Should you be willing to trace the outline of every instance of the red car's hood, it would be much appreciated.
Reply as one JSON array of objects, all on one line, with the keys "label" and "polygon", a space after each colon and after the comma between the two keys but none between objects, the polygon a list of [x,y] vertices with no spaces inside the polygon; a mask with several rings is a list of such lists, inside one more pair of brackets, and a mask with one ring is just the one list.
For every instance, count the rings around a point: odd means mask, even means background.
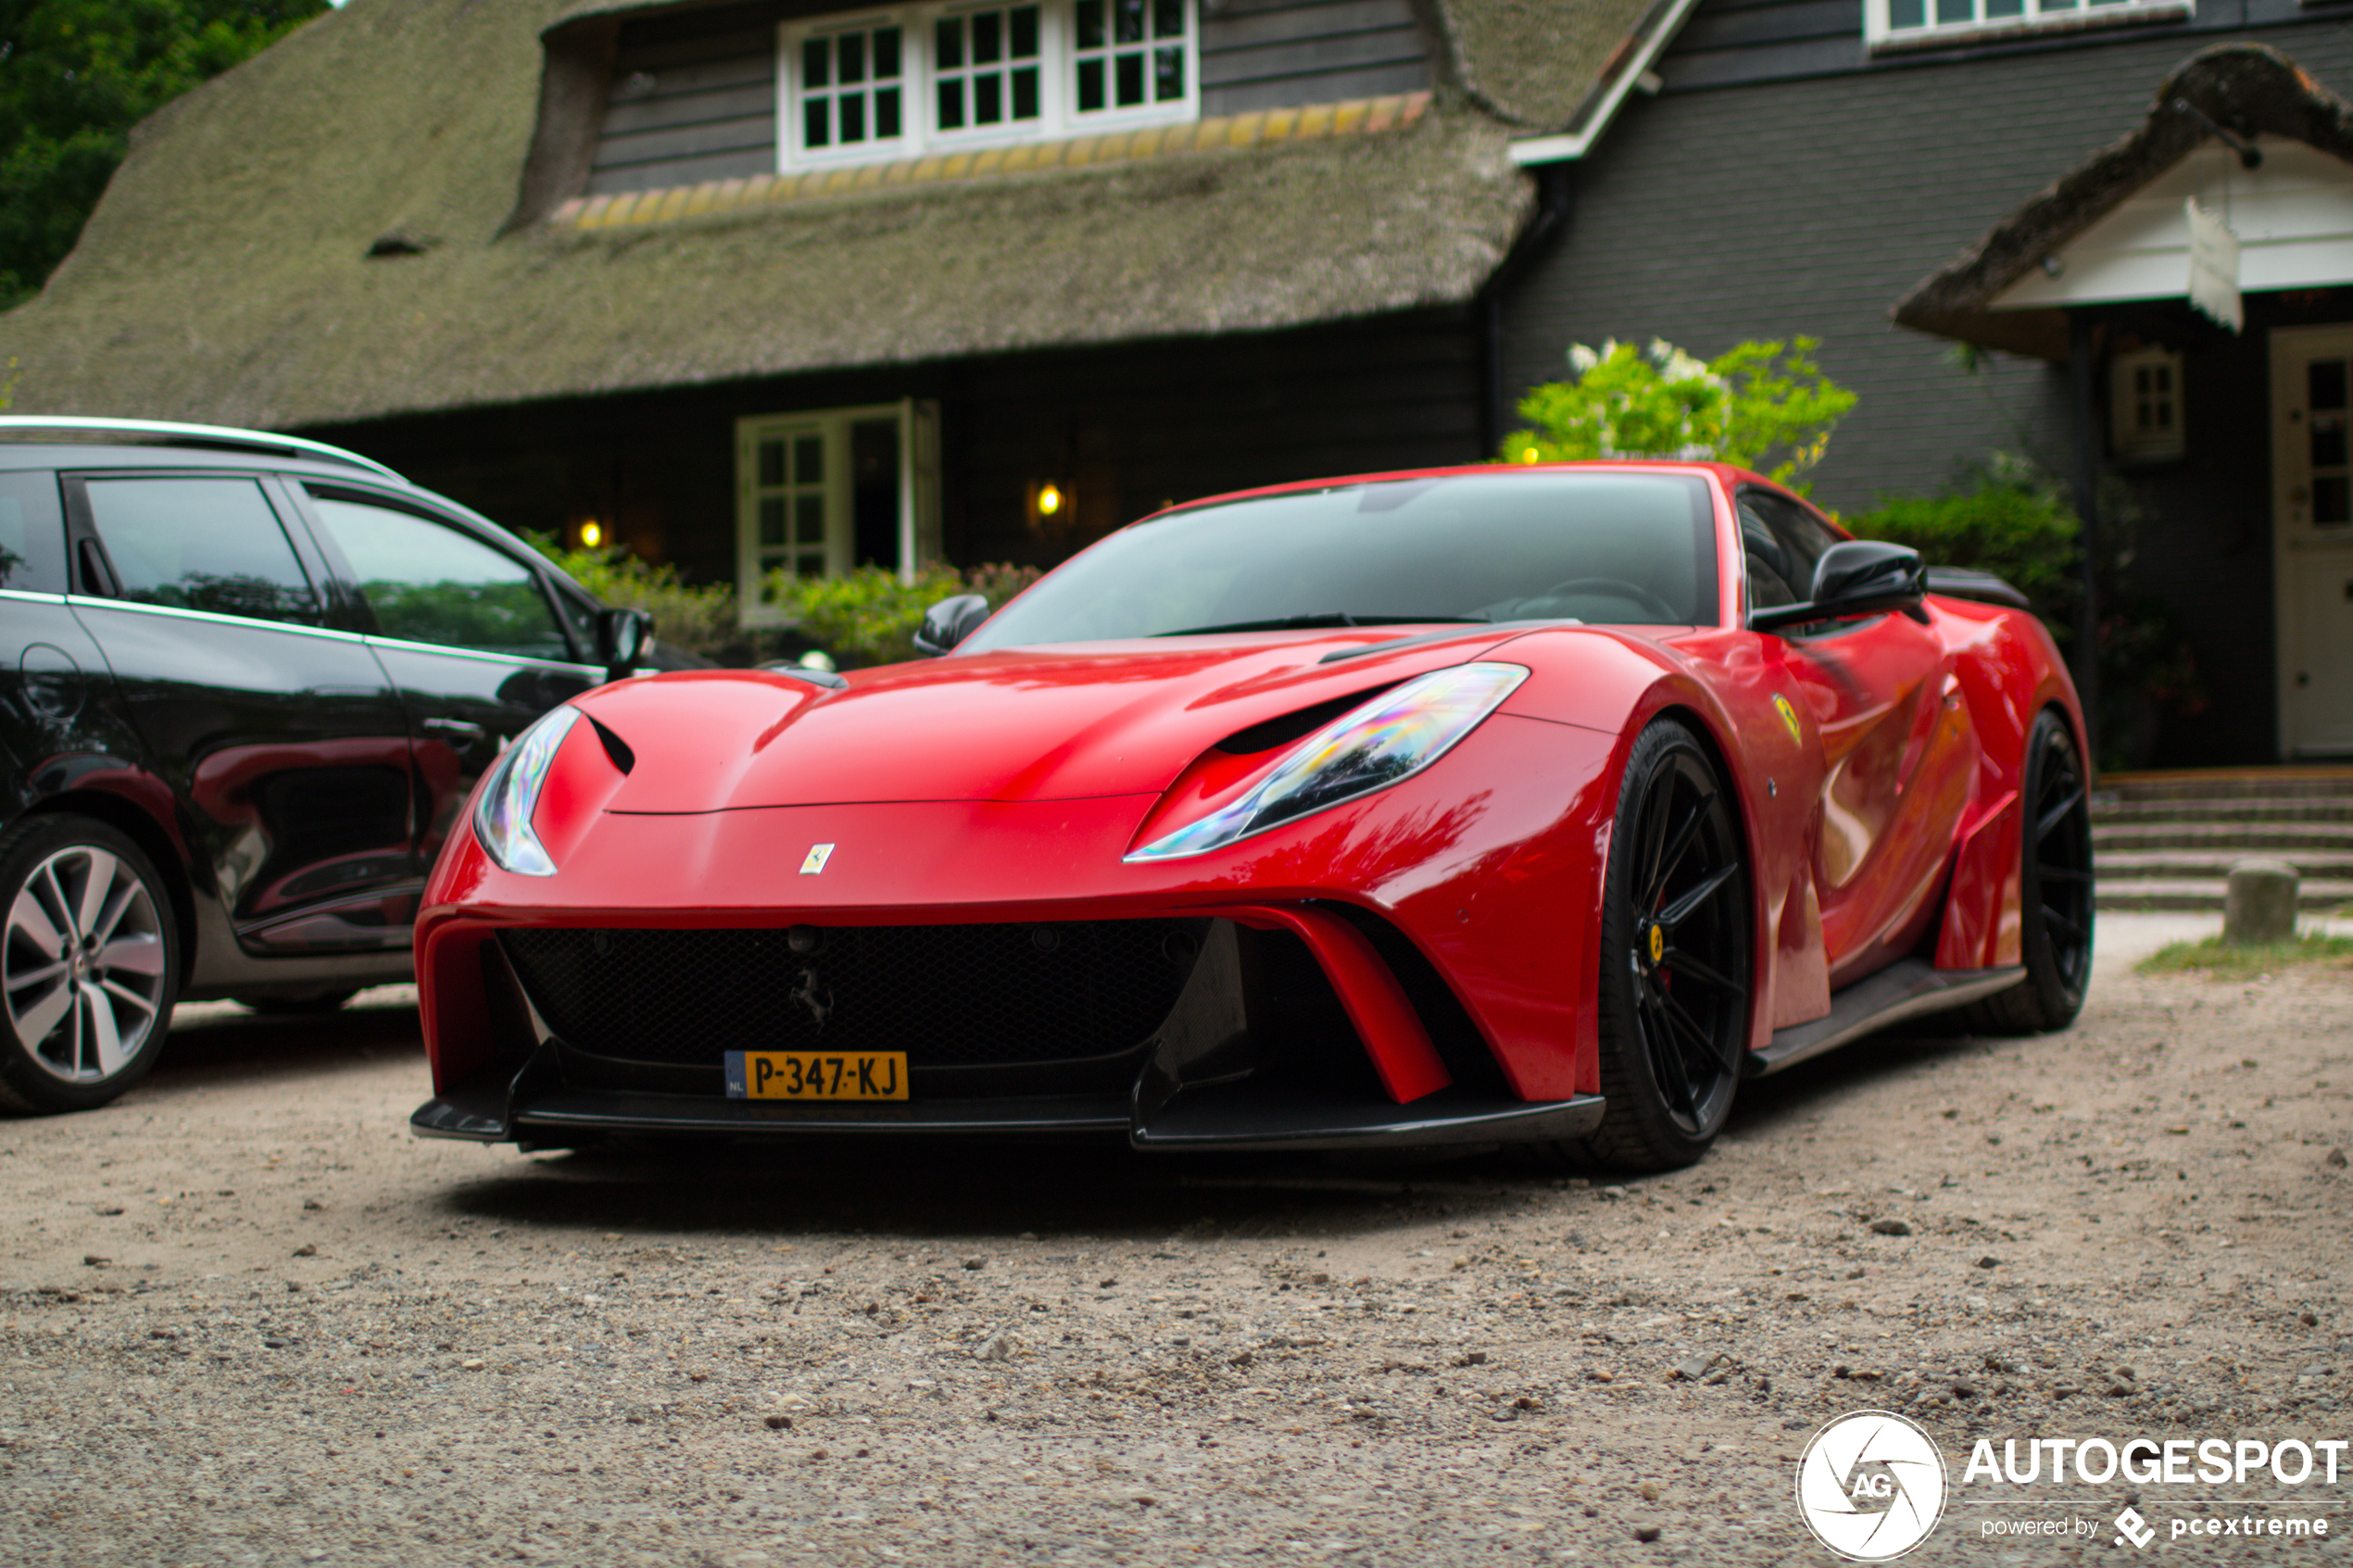
[{"label": "red car's hood", "polygon": [[[1237,730],[1475,658],[1527,628],[1471,628],[1423,642],[1416,628],[1277,633],[1063,646],[954,658],[853,673],[846,689],[827,690],[782,673],[734,671],[684,671],[610,684],[576,702],[631,747],[636,763],[606,809],[618,811],[689,812],[748,807],[926,800],[1032,801],[1161,793],[1202,752]],[[1412,646],[1322,663],[1325,655],[1414,635]]]}]

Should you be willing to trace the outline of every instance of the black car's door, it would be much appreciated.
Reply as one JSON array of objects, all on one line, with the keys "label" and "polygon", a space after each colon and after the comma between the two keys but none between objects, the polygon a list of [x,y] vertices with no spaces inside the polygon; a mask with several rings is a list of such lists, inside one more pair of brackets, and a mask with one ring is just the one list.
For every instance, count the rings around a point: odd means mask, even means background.
[{"label": "black car's door", "polygon": [[[289,499],[274,479],[258,473],[138,471],[63,475],[76,614],[102,652],[132,719],[171,793],[199,871],[210,876],[199,919],[225,918],[245,952],[269,957],[405,948],[413,914],[407,723],[389,682],[360,637],[331,626],[323,567],[301,529],[285,526]],[[199,965],[232,960],[198,932]]]},{"label": "black car's door", "polygon": [[475,782],[511,740],[549,708],[603,681],[603,671],[585,662],[592,630],[563,615],[539,567],[500,541],[400,497],[364,487],[311,483],[303,493],[322,547],[362,608],[368,641],[407,709],[414,762],[416,833],[412,847],[420,874],[429,871]]}]

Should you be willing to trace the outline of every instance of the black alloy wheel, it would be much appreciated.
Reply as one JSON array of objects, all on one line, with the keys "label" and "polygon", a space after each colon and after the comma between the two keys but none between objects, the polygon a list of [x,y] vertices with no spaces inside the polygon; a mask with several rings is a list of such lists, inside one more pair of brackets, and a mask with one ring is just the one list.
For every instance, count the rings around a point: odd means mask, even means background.
[{"label": "black alloy wheel", "polygon": [[166,887],[150,861],[130,838],[101,822],[62,814],[30,819],[0,835],[0,1103],[20,1110],[57,1111],[93,1108],[120,1096],[151,1068],[168,1029],[179,982],[177,936]]},{"label": "black alloy wheel", "polygon": [[1683,723],[1661,719],[1637,738],[1623,778],[1605,876],[1598,1003],[1602,1086],[1607,1104],[1601,1127],[1568,1152],[1587,1162],[1631,1170],[1675,1169],[1697,1161],[1725,1123],[1744,1063],[1749,1025],[1753,929],[1750,882],[1736,812],[1710,756]]},{"label": "black alloy wheel", "polygon": [[2021,771],[2022,826],[2020,899],[2020,959],[2028,972],[2018,986],[1972,1005],[1966,1015],[1969,1027],[1981,1034],[2022,1035],[2060,1029],[2072,1022],[2083,1006],[2092,968],[2095,916],[2094,881],[2088,782],[2070,724],[2056,709],[2040,713],[2027,739]]}]

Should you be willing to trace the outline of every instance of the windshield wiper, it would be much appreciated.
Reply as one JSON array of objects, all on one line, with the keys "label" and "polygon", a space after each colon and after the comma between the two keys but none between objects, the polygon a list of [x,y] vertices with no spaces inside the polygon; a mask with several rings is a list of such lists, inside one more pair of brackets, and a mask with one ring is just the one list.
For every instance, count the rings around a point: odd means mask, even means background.
[{"label": "windshield wiper", "polygon": [[1153,634],[1164,637],[1167,636],[1332,627],[1361,627],[1429,623],[1486,623],[1487,617],[1446,615],[1367,615],[1333,611],[1172,630]]}]

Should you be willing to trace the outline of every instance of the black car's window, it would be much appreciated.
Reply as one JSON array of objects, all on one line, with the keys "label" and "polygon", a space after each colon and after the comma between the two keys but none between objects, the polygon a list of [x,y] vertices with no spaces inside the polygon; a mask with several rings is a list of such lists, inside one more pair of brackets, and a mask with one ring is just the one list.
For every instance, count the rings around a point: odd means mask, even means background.
[{"label": "black car's window", "polygon": [[584,657],[593,658],[597,645],[597,616],[600,607],[593,600],[559,580],[552,587],[559,612],[571,629],[575,643],[584,652]]},{"label": "black car's window", "polygon": [[120,596],[125,600],[272,621],[315,621],[320,602],[259,483],[247,478],[166,477],[154,479],[91,480],[84,486],[93,521],[116,572]]},{"label": "black car's window", "polygon": [[312,500],[321,521],[346,560],[384,636],[480,651],[567,660],[573,655],[534,572],[522,562],[451,527],[406,511],[319,495]]},{"label": "black car's window", "polygon": [[[1818,558],[1841,538],[1804,506],[1785,496],[1751,486],[1739,493],[1738,510],[1750,569],[1754,608],[1803,601],[1810,596]],[[1760,558],[1786,596],[1776,598],[1764,596],[1773,590],[1773,582],[1758,583]]]},{"label": "black car's window", "polygon": [[1636,472],[1517,473],[1502,470],[1355,484],[1237,500],[1168,514],[1119,532],[1043,579],[968,645],[972,649],[1299,623],[1575,619],[1595,623],[1713,624],[1718,618],[1713,513],[1708,486],[1699,476]]},{"label": "black car's window", "polygon": [[63,520],[56,478],[49,470],[0,471],[0,588],[45,593],[64,593],[68,589]]}]

